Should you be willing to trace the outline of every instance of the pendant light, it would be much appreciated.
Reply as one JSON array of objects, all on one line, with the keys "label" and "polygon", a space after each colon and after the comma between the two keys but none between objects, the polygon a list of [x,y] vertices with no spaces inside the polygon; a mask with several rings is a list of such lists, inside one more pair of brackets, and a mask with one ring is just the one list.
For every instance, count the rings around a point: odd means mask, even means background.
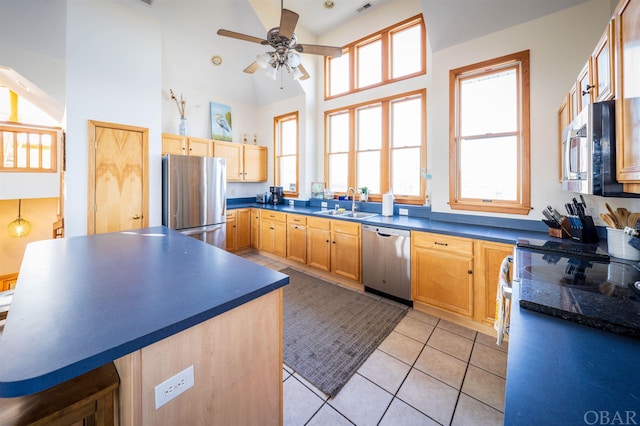
[{"label": "pendant light", "polygon": [[21,217],[21,199],[19,199],[19,203],[18,218],[10,223],[7,228],[8,232],[11,237],[20,237],[27,236],[30,232],[32,226],[30,222],[26,220]]}]

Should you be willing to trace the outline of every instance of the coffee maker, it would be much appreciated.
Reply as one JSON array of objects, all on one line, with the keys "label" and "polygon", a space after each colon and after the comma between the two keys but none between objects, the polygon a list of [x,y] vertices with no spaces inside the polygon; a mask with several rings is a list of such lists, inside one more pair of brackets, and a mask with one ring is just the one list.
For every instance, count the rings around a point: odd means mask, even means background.
[{"label": "coffee maker", "polygon": [[281,186],[272,186],[270,187],[271,199],[271,203],[275,205],[280,204],[284,204],[284,194],[283,187]]}]

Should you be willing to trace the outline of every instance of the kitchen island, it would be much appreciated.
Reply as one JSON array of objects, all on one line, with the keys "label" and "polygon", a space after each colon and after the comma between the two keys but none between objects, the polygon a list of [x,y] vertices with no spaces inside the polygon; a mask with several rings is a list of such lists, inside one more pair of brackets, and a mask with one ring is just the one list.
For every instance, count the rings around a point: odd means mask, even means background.
[{"label": "kitchen island", "polygon": [[[11,397],[35,393],[83,374],[109,362],[115,362],[121,381],[119,407],[121,424],[239,424],[243,423],[282,424],[282,287],[288,283],[287,275],[260,266],[164,227],[155,227],[141,230],[36,242],[28,245],[0,345],[0,397]],[[194,386],[156,410],[154,386],[191,366],[194,370]]]}]

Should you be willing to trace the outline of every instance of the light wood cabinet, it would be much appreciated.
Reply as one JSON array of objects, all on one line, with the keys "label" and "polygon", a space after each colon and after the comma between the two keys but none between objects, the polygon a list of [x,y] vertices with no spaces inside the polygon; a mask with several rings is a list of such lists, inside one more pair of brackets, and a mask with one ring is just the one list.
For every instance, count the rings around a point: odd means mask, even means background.
[{"label": "light wood cabinet", "polygon": [[640,193],[640,120],[640,85],[638,81],[638,64],[640,64],[640,24],[640,2],[636,0],[621,0],[613,15],[613,22],[615,37],[615,51],[616,73],[615,83],[616,113],[616,138],[617,180],[623,183],[625,192]]},{"label": "light wood cabinet", "polygon": [[335,274],[355,281],[360,282],[361,278],[361,227],[360,223],[349,222],[338,220],[331,220],[331,272]]},{"label": "light wood cabinet", "polygon": [[513,253],[513,246],[508,244],[477,240],[476,243],[475,257],[474,262],[475,266],[474,283],[474,318],[475,320],[492,326],[495,318],[495,313],[497,286],[501,264],[504,258]]},{"label": "light wood cabinet", "polygon": [[14,289],[17,282],[18,277],[18,273],[14,273],[12,274],[8,274],[0,276],[0,291],[5,291],[9,290]]},{"label": "light wood cabinet", "polygon": [[229,252],[245,249],[251,246],[251,209],[245,208],[247,209],[240,209],[228,210],[226,216],[227,221],[226,226],[227,233],[226,238],[226,248]]},{"label": "light wood cabinet", "polygon": [[591,64],[593,91],[593,100],[596,102],[604,101],[613,99],[614,95],[613,85],[614,79],[614,71],[613,42],[613,24],[610,23],[601,37],[594,51],[591,56]]},{"label": "light wood cabinet", "polygon": [[307,262],[307,217],[302,215],[288,214],[287,217],[287,258],[296,261],[306,264]]},{"label": "light wood cabinet", "polygon": [[469,239],[437,234],[412,231],[411,240],[411,269],[412,291],[414,301],[422,302],[451,312],[473,318],[473,240]]},{"label": "light wood cabinet", "polygon": [[287,236],[286,231],[286,213],[279,212],[263,211],[261,213],[260,224],[260,250],[284,257],[286,256],[286,240]]},{"label": "light wood cabinet", "polygon": [[261,210],[257,208],[251,208],[251,220],[250,245],[252,248],[259,249],[260,233],[260,218]]},{"label": "light wood cabinet", "polygon": [[569,124],[571,120],[571,100],[568,94],[563,101],[558,111],[558,180],[562,181],[563,174],[562,167],[562,157],[563,137],[563,133],[565,129]]},{"label": "light wood cabinet", "polygon": [[238,144],[234,143],[215,141],[213,145],[213,156],[220,157],[227,159],[227,182],[263,182],[267,181],[267,173],[268,169],[267,156],[267,148],[262,146]]},{"label": "light wood cabinet", "polygon": [[312,267],[325,271],[330,272],[331,268],[331,220],[313,217],[307,217],[307,264]]},{"label": "light wood cabinet", "polygon": [[163,154],[193,155],[196,156],[213,156],[213,141],[206,139],[170,134],[162,133],[162,150]]},{"label": "light wood cabinet", "polygon": [[593,102],[592,94],[593,92],[593,87],[591,75],[591,63],[590,58],[583,67],[578,75],[576,86],[577,86],[577,95],[578,103],[577,101],[578,110],[576,111],[576,115],[585,108],[588,104]]}]

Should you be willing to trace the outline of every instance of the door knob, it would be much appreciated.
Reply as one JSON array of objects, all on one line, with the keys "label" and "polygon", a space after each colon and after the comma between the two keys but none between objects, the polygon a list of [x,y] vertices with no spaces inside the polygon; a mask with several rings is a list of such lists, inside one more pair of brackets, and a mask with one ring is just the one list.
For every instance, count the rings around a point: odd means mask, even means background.
[{"label": "door knob", "polygon": [[140,219],[141,216],[138,214],[134,214],[132,218],[132,219],[136,220]]}]

